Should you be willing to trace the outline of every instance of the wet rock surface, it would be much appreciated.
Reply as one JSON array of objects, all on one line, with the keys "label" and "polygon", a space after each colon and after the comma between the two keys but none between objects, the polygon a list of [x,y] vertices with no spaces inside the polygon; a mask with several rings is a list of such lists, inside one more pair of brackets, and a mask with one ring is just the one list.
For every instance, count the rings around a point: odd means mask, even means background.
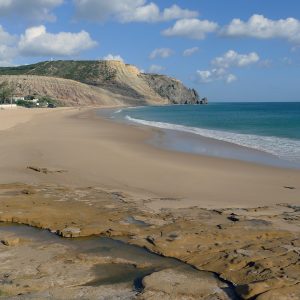
[{"label": "wet rock surface", "polygon": [[[138,199],[119,191],[105,190],[97,187],[79,188],[64,187],[51,185],[33,186],[20,184],[0,185],[0,222],[13,222],[48,229],[65,237],[100,235],[124,240],[130,244],[146,248],[155,253],[176,258],[193,266],[199,270],[196,276],[188,274],[181,270],[171,270],[167,268],[150,274],[143,279],[144,290],[134,293],[131,285],[125,289],[123,283],[117,284],[112,288],[106,285],[96,286],[84,286],[94,280],[95,276],[92,270],[97,260],[89,259],[85,255],[83,267],[78,258],[74,258],[64,246],[40,245],[31,246],[21,242],[12,247],[0,244],[1,261],[0,290],[2,294],[8,293],[12,297],[25,297],[17,294],[26,292],[30,297],[45,298],[52,296],[61,299],[63,292],[68,293],[73,300],[80,295],[88,295],[89,300],[106,293],[114,293],[116,299],[130,299],[136,297],[143,299],[232,299],[237,296],[243,299],[300,299],[300,259],[299,206],[282,203],[271,207],[239,208],[210,210],[196,207],[181,209],[162,209],[158,212],[150,210],[146,204],[153,199]],[[42,261],[44,254],[45,260],[40,267],[28,263],[40,256]],[[230,296],[222,286],[222,280],[229,284],[234,294]],[[199,280],[204,273],[207,283],[202,289]],[[11,273],[9,260],[14,262],[18,269]],[[23,251],[26,261],[17,260],[19,251]],[[33,280],[31,276],[37,276],[39,271],[43,274],[40,280]],[[55,270],[54,275],[56,281],[51,281],[51,270]],[[42,281],[53,282],[51,288]],[[0,240],[6,241],[7,237],[0,236]],[[211,289],[219,292],[213,295]],[[66,263],[61,263],[62,255]],[[217,277],[211,276],[213,272]]]}]

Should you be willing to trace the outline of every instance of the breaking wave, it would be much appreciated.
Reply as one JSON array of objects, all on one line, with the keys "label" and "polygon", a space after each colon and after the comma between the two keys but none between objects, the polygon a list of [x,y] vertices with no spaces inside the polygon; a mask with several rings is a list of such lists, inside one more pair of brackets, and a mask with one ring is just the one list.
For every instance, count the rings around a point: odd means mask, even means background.
[{"label": "breaking wave", "polygon": [[169,123],[161,122],[149,121],[140,119],[136,119],[131,117],[127,115],[126,118],[129,121],[144,125],[165,129],[167,129],[196,134],[201,136],[235,144],[241,146],[265,152],[276,156],[283,159],[299,163],[300,161],[300,141],[287,138],[283,138],[271,136],[263,136],[257,135],[236,133],[232,132],[208,129],[187,126]]}]

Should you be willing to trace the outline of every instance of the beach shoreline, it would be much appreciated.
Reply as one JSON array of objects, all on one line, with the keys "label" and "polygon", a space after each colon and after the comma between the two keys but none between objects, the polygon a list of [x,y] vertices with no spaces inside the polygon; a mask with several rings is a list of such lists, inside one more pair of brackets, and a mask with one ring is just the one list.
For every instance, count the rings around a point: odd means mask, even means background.
[{"label": "beach shoreline", "polygon": [[202,155],[203,156],[220,158],[246,162],[262,165],[280,168],[295,169],[300,169],[300,164],[296,162],[283,159],[273,154],[266,151],[257,149],[231,142],[211,137],[205,136],[195,132],[190,132],[197,128],[189,127],[185,127],[189,130],[184,130],[176,128],[176,124],[165,124],[168,125],[175,125],[175,128],[164,128],[164,126],[156,125],[155,123],[144,120],[137,121],[131,120],[124,116],[120,117],[118,114],[124,109],[114,109],[112,108],[107,110],[100,110],[96,113],[98,114],[106,119],[131,125],[136,125],[142,127],[150,127],[156,129],[152,137],[147,142],[147,143],[166,150]]},{"label": "beach shoreline", "polygon": [[[235,299],[224,292],[229,284],[234,293],[245,299],[260,295],[260,300],[273,299],[299,292],[297,258],[297,250],[300,244],[299,228],[300,171],[266,166],[233,160],[172,151],[156,147],[147,142],[160,131],[150,127],[123,124],[97,116],[97,108],[72,108],[33,114],[26,122],[16,122],[8,129],[0,130],[0,222],[17,223],[48,230],[66,238],[102,236],[123,240],[130,244],[145,248],[157,254],[178,259],[203,272],[191,277],[188,284],[181,279],[185,276],[191,276],[184,271],[164,270],[144,276],[142,291],[131,293],[132,299],[154,299],[163,295],[176,299],[183,294],[190,299],[205,299],[216,292],[220,299]],[[64,296],[84,293],[91,299],[97,299],[96,292],[103,293],[104,286],[83,288],[98,277],[93,271],[96,265],[111,262],[104,257],[70,255],[68,249],[63,248],[59,256],[54,245],[43,244],[43,255],[38,254],[41,249],[37,244],[20,238],[17,233],[2,233],[0,227],[0,255],[34,260],[34,264],[40,266],[36,272],[26,269],[31,275],[25,278],[18,270],[19,259],[14,265],[8,260],[2,260],[1,268],[7,271],[12,282],[9,286],[2,284],[0,290],[10,295],[17,295],[24,292],[43,297],[49,292],[59,296],[64,288]],[[110,285],[107,293],[131,291],[130,287]],[[86,266],[83,273],[71,268],[67,266]],[[60,288],[54,289],[46,278],[56,281]],[[42,287],[33,283],[40,277],[44,278]],[[199,289],[199,275],[207,284]],[[58,273],[49,266],[55,261]],[[173,286],[175,281],[177,288],[165,289],[169,284]],[[51,261],[45,261],[45,256],[52,254]],[[125,263],[117,258],[113,264]],[[218,275],[219,280],[211,276],[212,272]],[[134,260],[126,263],[135,266]],[[31,258],[31,253],[36,253],[36,258]]]},{"label": "beach shoreline", "polygon": [[[39,174],[35,174],[25,169],[30,165],[68,170],[68,174],[61,174],[59,180],[54,176],[49,176],[53,183],[95,185],[100,185],[106,187],[119,187],[132,193],[152,195],[184,199],[185,205],[201,205],[205,207],[232,206],[238,207],[244,205],[253,207],[262,203],[279,203],[286,202],[297,203],[299,193],[300,171],[266,166],[234,160],[177,152],[158,148],[148,143],[155,133],[160,132],[156,128],[134,125],[127,125],[104,119],[97,115],[97,109],[88,108],[83,110],[73,109],[58,111],[35,116],[31,121],[6,131],[0,132],[3,136],[0,146],[4,168],[10,172],[0,172],[0,178],[3,183],[22,181],[31,183],[33,179],[40,183],[44,178]],[[284,186],[291,186],[296,188],[293,193]]]}]

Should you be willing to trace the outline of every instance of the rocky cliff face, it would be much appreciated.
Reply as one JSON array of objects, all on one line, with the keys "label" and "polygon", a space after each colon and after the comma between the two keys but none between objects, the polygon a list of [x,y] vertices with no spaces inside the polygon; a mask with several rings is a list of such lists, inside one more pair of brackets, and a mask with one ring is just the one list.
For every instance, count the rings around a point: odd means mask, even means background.
[{"label": "rocky cliff face", "polygon": [[142,73],[134,66],[117,61],[55,61],[53,62],[44,62],[36,64],[17,67],[5,68],[0,68],[0,82],[6,80],[10,81],[16,88],[17,93],[21,95],[33,94],[49,96],[62,101],[66,105],[70,105],[121,104],[138,105],[157,104],[161,105],[166,104],[199,103],[199,96],[195,90],[186,88],[180,81],[166,76],[154,74],[146,74]]},{"label": "rocky cliff face", "polygon": [[148,83],[151,88],[163,98],[168,99],[169,103],[176,104],[198,104],[200,100],[198,94],[196,90],[185,87],[179,80],[175,79],[169,77],[164,75],[150,74],[143,74],[142,77]]}]

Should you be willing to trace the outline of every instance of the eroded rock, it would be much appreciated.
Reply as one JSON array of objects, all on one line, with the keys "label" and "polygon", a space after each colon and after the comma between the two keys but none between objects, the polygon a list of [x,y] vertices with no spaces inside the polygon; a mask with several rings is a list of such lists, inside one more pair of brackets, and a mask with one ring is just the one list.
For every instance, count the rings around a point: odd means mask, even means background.
[{"label": "eroded rock", "polygon": [[[263,207],[240,209],[221,209],[212,211],[202,208],[194,207],[182,209],[166,209],[159,212],[150,211],[145,204],[145,199],[133,201],[127,193],[121,197],[112,192],[99,188],[73,188],[58,186],[49,186],[45,185],[35,186],[18,184],[14,185],[0,185],[0,221],[12,221],[37,227],[49,229],[53,232],[57,232],[66,237],[101,235],[117,238],[121,238],[135,245],[146,248],[155,253],[179,259],[202,270],[213,272],[237,286],[242,297],[266,297],[276,291],[295,290],[300,277],[299,257],[300,237],[299,207],[287,204],[283,204],[271,207]],[[145,222],[150,226],[141,226],[139,222],[120,222],[133,216],[137,220]],[[234,213],[240,220],[235,222],[227,218]],[[21,193],[26,189],[33,189],[35,193]]]},{"label": "eroded rock", "polygon": [[143,279],[144,290],[142,294],[139,298],[142,299],[211,299],[219,299],[221,300],[230,299],[225,291],[228,286],[217,279],[213,274],[206,272],[187,270],[180,270],[168,269],[162,271],[156,272],[148,276]]},{"label": "eroded rock", "polygon": [[21,238],[15,237],[7,237],[3,239],[2,238],[1,242],[3,245],[11,247],[19,245],[21,240],[19,239]]}]

